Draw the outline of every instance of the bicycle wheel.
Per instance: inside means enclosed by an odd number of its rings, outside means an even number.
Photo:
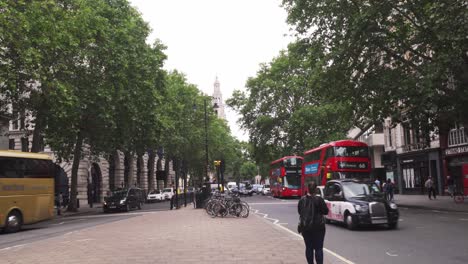
[[[229,214],[236,217],[240,217],[242,212],[243,207],[242,204],[238,203],[235,203],[231,205],[229,212]]]
[[[241,217],[246,218],[247,218],[249,214],[249,209],[250,211],[249,207],[244,204],[242,204],[242,210],[240,214]]]

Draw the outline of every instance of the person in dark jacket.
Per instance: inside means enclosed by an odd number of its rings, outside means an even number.
[[[298,230],[303,236],[306,248],[306,252],[305,253],[308,264],[314,264],[314,250],[315,252],[315,260],[317,264],[323,264],[323,248],[325,233],[325,224],[324,215],[328,215],[328,209],[323,199],[315,195],[317,184],[311,181],[308,185],[308,193],[299,200],[298,207],[298,211],[300,218]]]

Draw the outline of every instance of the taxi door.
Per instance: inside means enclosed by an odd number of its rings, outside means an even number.
[[[329,210],[329,214],[326,217],[327,219],[337,221],[343,222],[344,220],[344,211],[343,213],[344,205],[344,199],[341,187],[338,183],[334,183],[332,182],[327,184],[325,188],[325,196],[326,204]]]

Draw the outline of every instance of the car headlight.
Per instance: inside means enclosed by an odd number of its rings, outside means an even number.
[[[354,205],[354,206],[356,210],[356,211],[363,212],[367,212],[368,210],[369,209],[367,205],[359,205],[358,204]]]
[[[126,199],[122,199],[121,201],[120,199],[120,204],[124,204],[126,201]]]
[[[390,208],[393,209],[397,209],[397,205],[394,203],[390,203]]]

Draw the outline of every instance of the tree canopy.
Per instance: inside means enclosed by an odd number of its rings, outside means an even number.
[[[436,127],[444,129],[458,120],[468,126],[468,121],[465,109],[468,102],[468,48],[466,36],[468,29],[468,4],[465,0],[418,1],[395,1],[391,0],[371,1],[283,0],[283,5],[288,13],[288,22],[294,27],[298,38],[312,46],[319,45],[325,50],[324,64],[326,73],[323,80],[335,89],[321,91],[337,102],[348,101],[357,117],[354,122],[359,128],[373,122],[382,122],[383,118],[391,117],[395,122],[408,121],[420,127],[425,126],[427,130]]]

